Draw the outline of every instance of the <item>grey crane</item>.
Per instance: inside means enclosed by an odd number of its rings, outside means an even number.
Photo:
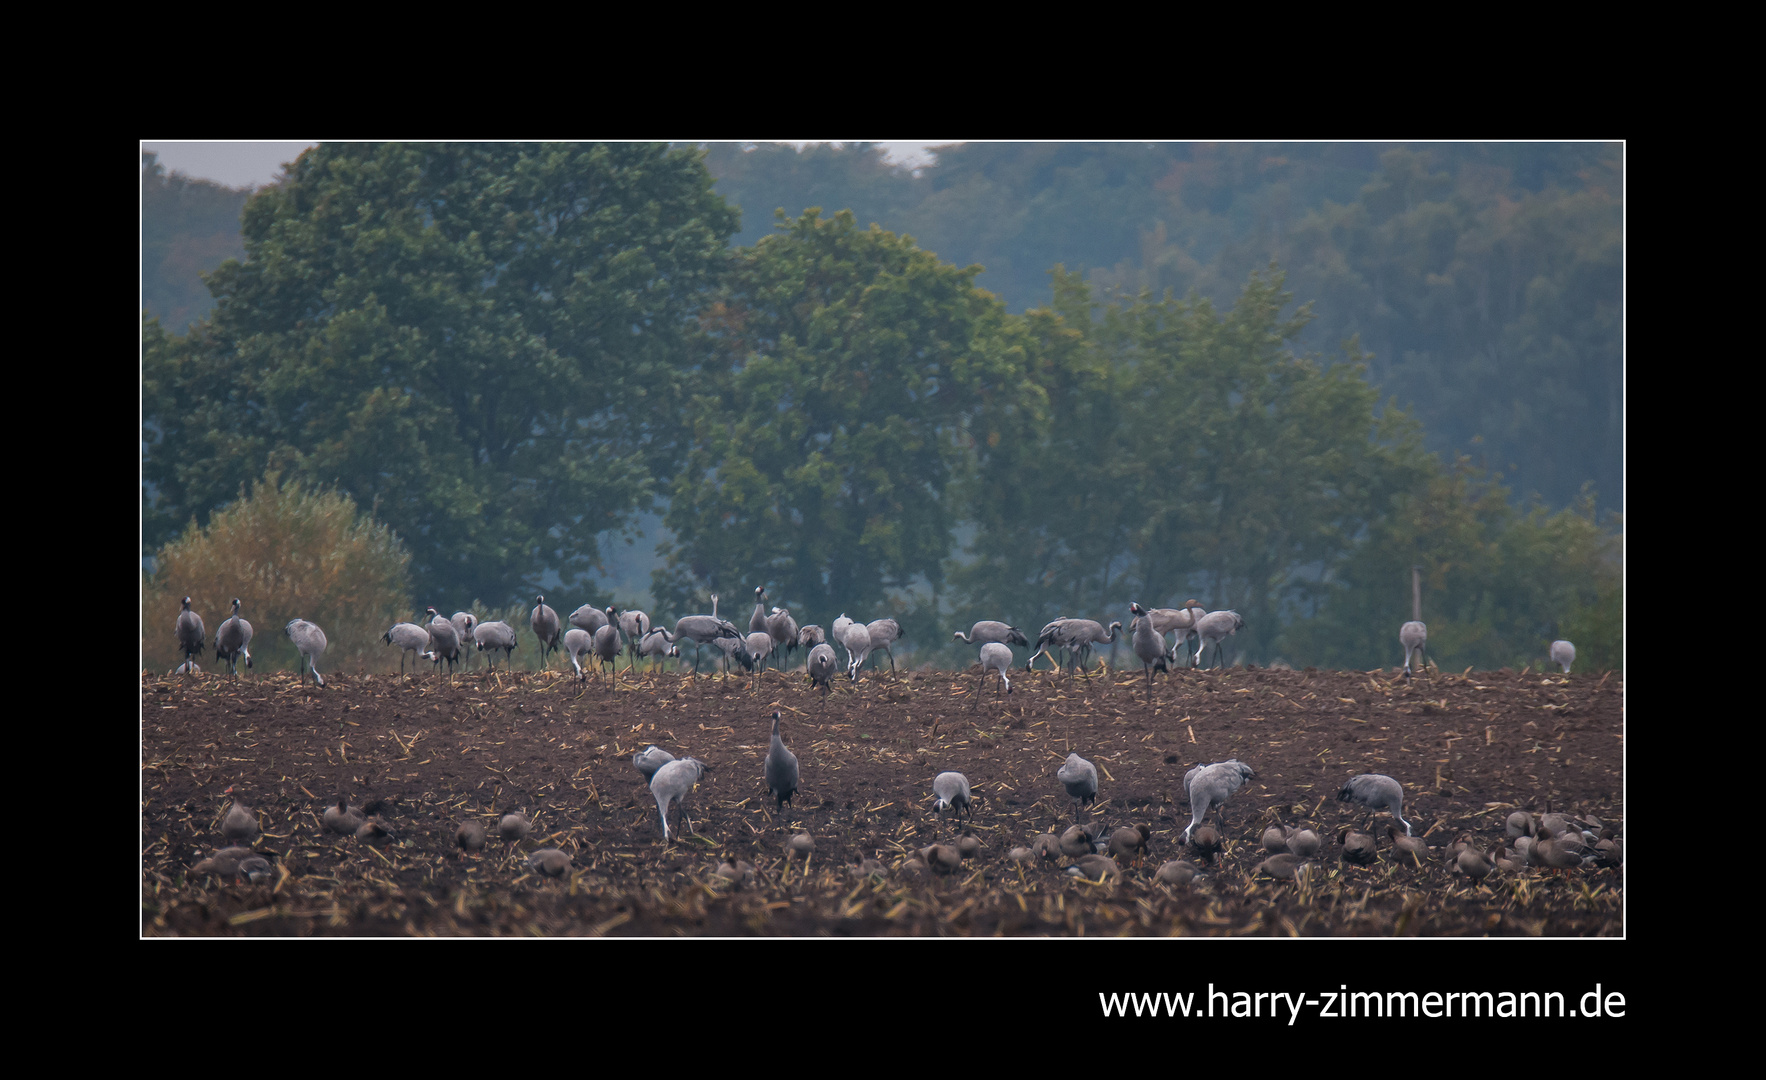
[[[720,637],[711,643],[724,655],[724,674],[728,675],[730,662],[732,658],[747,671],[751,672],[755,670],[755,661],[749,650],[747,637],[739,633],[736,637]]]
[[[712,594],[713,614],[686,616],[677,621],[674,632],[675,637],[688,639],[696,643],[694,674],[697,674],[700,647],[721,640],[730,638],[741,639],[741,632],[732,624],[716,616],[718,597]]]
[[[292,640],[302,660],[302,678],[304,682],[305,669],[310,668],[316,685],[323,687],[323,679],[316,667],[316,661],[327,649],[327,639],[321,628],[310,622],[300,619],[294,619],[285,626],[285,635]]]
[[[633,764],[644,778],[648,785],[658,770],[668,763],[675,760],[673,755],[652,744],[642,751],[637,752],[633,757]]]
[[[1198,636],[1195,629],[1195,622],[1207,613],[1199,602],[1192,598],[1180,609],[1158,608],[1150,609],[1147,613],[1152,619],[1153,628],[1161,635],[1176,632],[1176,637],[1167,654],[1170,665],[1176,665],[1179,646],[1189,644],[1193,655]]]
[[[807,663],[807,672],[813,687],[820,685],[824,700],[831,689],[831,681],[839,663],[832,647],[825,643],[818,643],[811,649]]]
[[[599,668],[611,665],[614,679],[617,680],[617,657],[623,647],[619,622],[619,611],[610,604],[605,610],[609,623],[594,632],[592,647],[599,662],[598,677],[600,673]]]
[[[582,657],[592,650],[593,642],[590,633],[573,626],[563,635],[563,646],[573,665],[579,681],[586,681],[586,675],[580,662]]]
[[[970,784],[963,773],[952,771],[945,771],[936,775],[932,784],[935,797],[934,809],[941,821],[944,810],[949,809],[958,817],[966,810],[972,821],[973,815]]]
[[[544,595],[536,595],[535,606],[530,615],[530,625],[539,641],[541,670],[545,669],[549,653],[557,648],[561,640],[561,623],[555,611],[544,603]]]
[[[868,626],[852,621],[840,633],[840,639],[849,656],[848,667],[849,678],[853,681],[857,682],[857,673],[863,666],[871,650],[871,642]]]
[[[626,643],[628,658],[628,672],[635,670],[635,662],[640,653],[640,645],[644,637],[651,632],[652,627],[650,617],[641,610],[622,611],[619,617],[619,627]]]
[[[217,659],[227,659],[230,675],[237,676],[237,658],[243,654],[248,670],[253,666],[248,647],[253,635],[252,625],[239,616],[241,601],[236,596],[232,601],[232,615],[219,626],[215,638],[214,647]]]
[[[960,640],[973,645],[996,643],[1007,645],[1029,646],[1029,642],[1021,630],[1003,622],[993,621],[979,621],[973,624],[968,634],[960,630],[953,632],[953,640]]]
[[[1095,802],[1098,788],[1098,773],[1094,765],[1076,753],[1070,753],[1065,762],[1057,771],[1057,777],[1063,784],[1069,796],[1075,799],[1075,822],[1079,821],[1082,808]]]
[[[843,612],[830,626],[833,641],[845,649],[845,631],[854,623]],[[848,651],[847,660],[847,667],[851,667],[851,655]]]
[[[1157,629],[1149,613],[1136,602],[1131,602],[1132,624],[1132,646],[1135,653],[1143,662],[1149,690],[1152,686],[1155,667],[1169,671],[1167,652],[1163,635]]]
[[[407,653],[411,659],[411,666],[414,672],[417,658],[427,652],[431,644],[431,635],[427,629],[414,623],[402,622],[391,627],[383,636],[385,644],[397,646],[401,651],[401,675],[405,675],[405,664]]]
[[[431,656],[438,673],[443,662],[447,662],[450,675],[461,659],[463,641],[450,620],[441,616],[434,607],[427,607],[425,613],[430,616],[428,628],[432,646]]]
[[[1114,642],[1122,624],[1118,621],[1112,622],[1107,633],[1104,627],[1096,621],[1084,619],[1067,619],[1062,622],[1057,632],[1057,639],[1075,660],[1075,670],[1083,669],[1089,663],[1089,657],[1095,644],[1106,644]]]
[[[1193,832],[1210,809],[1218,811],[1220,824],[1224,827],[1224,805],[1247,781],[1255,776],[1251,767],[1234,758],[1226,761],[1193,768],[1186,773],[1184,780],[1185,793],[1192,808],[1192,821],[1184,832],[1183,841],[1188,842]]]
[[[1215,644],[1217,666],[1225,666],[1222,656],[1224,639],[1232,635],[1244,625],[1244,619],[1235,611],[1223,610],[1208,613],[1196,620],[1195,631],[1201,641],[1192,657],[1192,667],[1198,666],[1200,653],[1211,643]]]
[[[462,650],[462,667],[470,667],[472,650],[465,646],[475,641],[474,631],[480,620],[474,614],[464,611],[458,611],[448,619],[454,628]]]
[[[1550,654],[1552,662],[1559,663],[1564,674],[1568,674],[1572,663],[1574,662],[1576,653],[1574,645],[1570,641],[1561,639],[1553,642],[1550,648]]]
[[[332,832],[347,836],[353,836],[365,821],[366,817],[361,809],[349,806],[345,796],[338,795],[334,805],[327,808],[322,818],[323,827]]]
[[[891,645],[901,637],[901,630],[898,622],[892,618],[883,618],[867,624],[867,629],[870,639],[872,652],[880,647],[889,656],[892,675],[895,670]]]
[[[671,801],[678,806],[681,820],[689,832],[694,832],[685,804],[687,796],[708,769],[702,762],[690,757],[669,761],[655,773],[650,782],[651,791],[658,807],[663,829],[665,842],[671,838],[668,822],[668,806]]]
[[[785,745],[781,737],[779,724],[782,714],[775,710],[772,714],[771,740],[765,764],[764,774],[769,793],[776,801],[776,809],[782,810],[783,805],[791,800],[798,788],[799,780],[799,767],[797,758]]]
[[[823,628],[817,624],[809,624],[801,627],[798,632],[797,641],[799,647],[810,649],[817,645],[827,643],[827,637]]]
[[[766,589],[762,586],[755,589],[756,604],[748,625],[748,633],[751,635],[755,633],[766,633],[770,636],[770,630],[767,622],[764,602]],[[764,657],[761,663],[764,667]]]
[[[571,626],[584,630],[591,635],[602,626],[607,625],[607,616],[603,610],[590,604],[584,604],[574,611],[570,616],[568,621]]]
[[[224,838],[233,844],[244,843],[248,844],[258,836],[259,828],[256,816],[244,802],[242,796],[236,793],[235,788],[231,786],[222,793],[234,797],[222,820],[222,830]]]
[[[1063,615],[1048,623],[1042,628],[1036,641],[1037,649],[1026,662],[1026,672],[1031,671],[1035,660],[1040,656],[1047,655],[1051,646],[1065,650],[1066,646],[1061,641],[1059,635],[1064,624],[1069,620]],[[1057,662],[1057,671],[1064,664]],[[1050,656],[1051,662],[1055,659]]]
[[[187,664],[204,653],[206,635],[204,623],[200,616],[191,609],[192,598],[187,596],[182,599],[182,608],[176,623],[176,635],[179,647]]]
[[[754,664],[754,670],[764,671],[766,658],[772,653],[775,642],[768,630],[750,632],[744,639],[747,651]]]
[[[788,654],[799,647],[799,626],[786,607],[774,607],[767,619],[768,630],[774,641],[774,653],[780,656],[778,663],[780,670],[784,670]]]
[[[1390,776],[1379,774],[1362,774],[1349,779],[1339,792],[1338,799],[1367,808],[1369,812],[1364,827],[1371,822],[1374,814],[1381,810],[1388,810],[1399,823],[1404,825],[1407,837],[1412,832],[1411,825],[1401,815],[1403,793],[1401,784]]]
[[[499,649],[505,652],[506,672],[512,662],[512,653],[518,644],[518,636],[514,628],[501,620],[489,622],[479,623],[474,631],[474,644],[479,652],[488,652]],[[493,659],[487,656],[487,665],[494,669]]]
[[[1007,673],[1013,662],[1011,650],[1007,645],[997,642],[988,642],[981,646],[979,657],[982,668],[982,686],[984,686],[986,674],[989,670],[997,671],[1006,694],[1011,694],[1011,685]],[[982,688],[978,687],[977,696]]]
[[[1411,678],[1413,656],[1421,656],[1426,670],[1426,647],[1427,632],[1425,624],[1420,621],[1407,621],[1401,627],[1399,637],[1404,650],[1403,676],[1407,681]]]
[[[663,657],[680,657],[680,652],[673,635],[665,628],[657,627],[648,632],[639,643],[638,650],[641,655],[651,659],[653,669],[656,661]]]

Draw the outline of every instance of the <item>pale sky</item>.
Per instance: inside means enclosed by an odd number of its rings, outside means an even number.
[[[178,171],[196,178],[211,180],[229,187],[257,186],[270,183],[285,163],[293,161],[302,151],[316,143],[312,141],[220,141],[192,142],[142,140],[140,150],[157,152],[160,164],[169,172]],[[933,159],[928,147],[955,143],[961,140],[873,140],[887,148],[890,161],[919,167]],[[776,140],[800,146],[815,140]]]

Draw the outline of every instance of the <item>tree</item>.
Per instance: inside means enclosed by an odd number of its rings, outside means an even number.
[[[679,406],[694,363],[688,348],[698,304],[719,278],[737,214],[714,194],[699,152],[655,145],[327,144],[303,153],[284,184],[257,193],[243,212],[247,260],[227,263],[208,280],[219,303],[211,319],[182,340],[144,330],[144,464],[156,525],[211,511],[264,467],[340,486],[401,532],[412,546],[414,569],[432,595],[512,600],[550,569],[570,587],[597,561],[597,534],[619,526],[673,467],[683,432]]]
[[[934,624],[931,604],[909,603],[905,590],[938,595],[952,528],[962,515],[947,499],[947,490],[966,462],[965,427],[991,395],[1016,383],[1015,359],[1002,346],[1003,305],[971,284],[979,268],[958,269],[917,248],[911,238],[857,226],[849,211],[824,220],[814,208],[741,253],[725,297],[706,319],[718,369],[692,410],[693,440],[686,467],[675,480],[666,521],[677,537],[655,582],[660,607],[694,611],[707,591],[721,591],[735,613],[753,586],[765,584],[782,603],[823,619],[843,610],[860,621],[896,614],[912,640]]]
[[[319,625],[328,637],[328,669],[384,657],[379,637],[392,623],[410,620],[409,553],[393,530],[361,513],[352,498],[339,492],[314,490],[295,479],[284,480],[272,471],[202,526],[192,520],[183,534],[157,551],[155,573],[145,581],[142,593],[143,663],[150,670],[167,670],[177,663],[172,628],[182,596],[189,595],[205,624],[209,653],[221,621],[231,616],[231,598],[242,600],[242,617],[252,624],[254,666],[261,670],[294,664],[295,654],[282,632],[288,621],[300,617]]]

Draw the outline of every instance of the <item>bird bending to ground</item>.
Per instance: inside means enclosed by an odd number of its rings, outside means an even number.
[[[342,835],[353,836],[367,818],[359,808],[349,806],[345,796],[339,794],[333,806],[327,808],[322,818],[322,824],[328,830]]]
[[[215,651],[217,658],[228,660],[230,675],[237,676],[237,658],[243,654],[248,670],[253,666],[248,647],[253,635],[253,628],[249,622],[239,616],[241,602],[239,598],[232,598],[232,615],[219,626],[215,639]]]
[[[463,666],[470,666],[471,649],[466,648],[467,644],[475,641],[474,630],[480,620],[470,612],[458,611],[448,619],[455,631],[456,636],[461,645]]]
[[[451,620],[441,616],[434,607],[427,607],[426,612],[430,617],[428,628],[431,640],[431,656],[438,673],[443,662],[447,663],[451,675],[461,657],[464,644],[468,639],[462,639]]]
[[[672,837],[668,824],[668,805],[673,801],[678,808],[681,820],[689,832],[694,832],[685,804],[686,797],[692,790],[706,770],[706,765],[688,756],[668,762],[659,769],[651,780],[651,791],[659,810],[665,842]]]
[[[1011,694],[1011,684],[1007,673],[1011,666],[1013,657],[1010,649],[1005,643],[989,642],[981,646],[980,655],[982,685],[984,686],[986,674],[989,670],[997,671],[1006,694]]]
[[[882,649],[889,656],[892,675],[895,670],[891,645],[901,637],[901,628],[894,618],[884,618],[869,623],[866,628],[870,639],[870,650]]]
[[[1219,810],[1219,820],[1224,828],[1224,803],[1255,775],[1251,767],[1234,758],[1226,761],[1193,768],[1184,777],[1185,792],[1192,808],[1192,820],[1184,833],[1183,842],[1188,842],[1192,834],[1210,809]]]
[[[811,649],[807,662],[807,672],[813,687],[820,685],[824,700],[831,690],[831,681],[838,667],[837,657],[832,647],[825,643],[818,643]]]
[[[476,648],[481,652],[488,652],[499,649],[505,652],[506,672],[512,662],[512,653],[518,643],[517,635],[513,628],[501,620],[478,624],[473,631]],[[494,664],[488,656],[487,664],[494,669]]]
[[[853,622],[840,631],[841,642],[847,651],[849,657],[848,668],[849,680],[857,682],[857,672],[863,667],[871,649],[871,641],[869,631],[866,625]]]
[[[1560,664],[1563,673],[1567,675],[1575,659],[1576,651],[1574,645],[1569,641],[1560,639],[1552,643],[1550,649],[1551,660]]]
[[[324,632],[315,624],[299,619],[294,619],[285,626],[285,633],[293,642],[302,660],[301,678],[304,682],[305,670],[310,668],[316,685],[323,687],[323,679],[316,667],[316,659],[326,651],[327,642]]]
[[[236,794],[234,787],[230,787],[223,793],[234,797],[222,820],[223,837],[233,844],[248,844],[258,836],[259,828],[255,815],[243,801],[242,797]]]
[[[405,675],[405,662],[408,654],[411,660],[411,667],[414,673],[417,658],[427,652],[431,644],[431,635],[427,629],[414,623],[399,623],[389,629],[383,636],[383,640],[386,644],[398,647],[401,651],[401,676]]]
[[[650,745],[644,750],[633,755],[633,764],[642,775],[648,785],[659,770],[668,763],[675,760],[674,756],[654,745]]]
[[[1094,765],[1076,753],[1070,753],[1065,762],[1057,771],[1057,777],[1063,784],[1069,796],[1075,799],[1075,822],[1079,820],[1082,808],[1095,802],[1098,788],[1098,774]]]
[[[1192,659],[1192,667],[1198,666],[1200,653],[1211,643],[1215,644],[1217,666],[1224,667],[1223,644],[1225,638],[1231,636],[1245,624],[1243,618],[1236,611],[1225,610],[1208,613],[1196,621],[1195,630],[1200,642]]]
[[[584,655],[590,652],[593,644],[590,633],[574,626],[563,634],[563,648],[572,663],[579,682],[586,681],[586,674],[580,661]]]
[[[996,643],[1008,646],[1012,645],[1029,646],[1029,641],[1019,629],[1003,622],[993,621],[981,621],[975,623],[967,634],[960,630],[953,632],[953,640],[960,640],[973,645]]]
[[[960,816],[966,809],[970,819],[973,819],[970,784],[961,772],[947,771],[939,773],[934,779],[933,788],[936,799],[934,809],[942,821],[942,813],[947,809],[953,810],[953,815]]]
[[[1412,832],[1410,823],[1401,816],[1403,794],[1401,784],[1391,777],[1381,774],[1362,774],[1349,779],[1339,792],[1338,799],[1367,808],[1369,812],[1364,827],[1371,822],[1374,814],[1383,809],[1388,810],[1399,823],[1404,825],[1407,837]]]
[[[1425,624],[1419,621],[1408,621],[1402,625],[1399,637],[1405,651],[1403,669],[1404,678],[1408,681],[1412,672],[1412,659],[1417,656],[1421,656],[1426,669],[1426,646],[1427,632]]]

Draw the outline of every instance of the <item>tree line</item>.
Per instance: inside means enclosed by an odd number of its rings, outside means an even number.
[[[1017,313],[976,282],[983,268],[946,263],[904,234],[861,225],[851,212],[780,214],[769,236],[731,249],[739,215],[715,190],[705,151],[661,146],[322,145],[302,156],[284,184],[257,193],[244,208],[245,261],[229,261],[209,279],[215,310],[181,335],[144,316],[144,555],[156,552],[269,472],[345,492],[410,551],[410,604],[513,603],[555,578],[569,596],[587,589],[600,554],[597,537],[660,505],[672,534],[653,585],[659,622],[764,584],[805,621],[896,616],[923,659],[963,664],[949,631],[979,618],[1008,618],[1031,632],[1054,615],[1122,618],[1128,602],[1236,607],[1248,621],[1235,642],[1247,660],[1361,666],[1395,663],[1413,563],[1426,566],[1425,615],[1444,662],[1484,667],[1528,662],[1575,626],[1587,664],[1618,665],[1619,552],[1588,497],[1564,510],[1518,508],[1498,476],[1472,461],[1429,453],[1423,423],[1379,395],[1354,337],[1326,356],[1302,345],[1316,305],[1295,305],[1281,266],[1259,266],[1222,305],[1201,295],[1110,288],[1056,265],[1048,304]]]

